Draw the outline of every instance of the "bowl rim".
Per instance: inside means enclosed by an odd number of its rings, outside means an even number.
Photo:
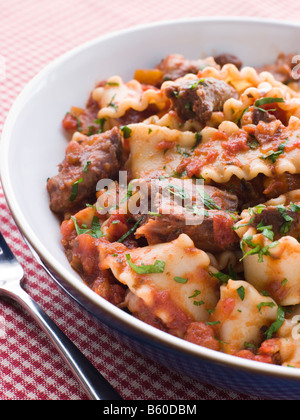
[[[15,100],[8,113],[3,129],[0,144],[0,177],[5,198],[13,218],[21,234],[29,245],[34,257],[43,268],[49,269],[73,288],[83,297],[104,311],[111,317],[121,324],[125,324],[138,336],[169,349],[185,355],[243,371],[285,379],[300,380],[300,369],[293,369],[283,366],[271,365],[241,358],[202,347],[171,335],[147,324],[111,304],[90,289],[70,271],[55,263],[55,260],[42,242],[35,234],[24,216],[15,196],[11,182],[8,161],[9,146],[12,130],[18,116],[30,95],[30,91],[42,80],[71,57],[79,54],[86,49],[93,47],[102,42],[131,33],[164,26],[182,25],[197,22],[217,23],[218,22],[259,24],[300,28],[300,23],[291,21],[282,21],[264,18],[229,16],[219,16],[215,17],[200,17],[158,21],[134,26],[102,35],[81,44],[59,56],[48,64],[27,83]]]

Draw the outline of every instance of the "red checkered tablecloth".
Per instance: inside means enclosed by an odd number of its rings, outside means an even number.
[[[176,0],[109,0],[0,0],[0,57],[1,61],[0,88],[0,133],[11,104],[27,82],[48,63],[71,48],[100,35],[135,25],[162,20],[201,16],[250,16],[289,20],[300,20],[300,3],[295,0],[276,2],[272,0],[252,0],[238,1],[208,0],[204,3],[197,0],[182,1]],[[119,392],[125,400],[235,400],[252,398],[229,391],[223,391],[167,369],[138,354],[108,334],[100,324],[95,322],[75,303],[63,293],[36,262],[19,234],[8,209],[0,185],[0,228],[25,270],[27,291],[102,373]],[[32,319],[19,306],[1,298],[0,303],[0,400],[85,400],[86,396],[53,346]]]

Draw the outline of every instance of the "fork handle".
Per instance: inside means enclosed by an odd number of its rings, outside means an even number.
[[[91,400],[122,400],[121,396],[117,393],[107,381],[61,330],[58,327],[48,316],[43,310],[25,291],[19,284],[15,284],[10,290],[6,290],[5,295],[19,303],[25,309],[29,312],[41,328],[49,337],[54,345],[68,365],[71,370]]]

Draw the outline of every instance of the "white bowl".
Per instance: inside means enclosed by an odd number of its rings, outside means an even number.
[[[75,49],[56,60],[35,77],[25,88],[10,110],[3,132],[0,147],[0,159],[1,177],[6,198],[16,223],[42,265],[74,299],[107,325],[112,331],[141,352],[166,365],[215,385],[268,398],[300,399],[300,370],[264,364],[234,357],[195,345],[158,330],[138,320],[109,303],[90,290],[70,267],[60,242],[61,238],[58,220],[50,211],[46,183],[47,178],[57,173],[57,164],[63,160],[67,142],[61,127],[62,118],[72,105],[84,106],[90,92],[96,82],[117,74],[128,80],[132,78],[136,68],[151,68],[170,53],[179,53],[190,59],[227,52],[237,55],[245,65],[257,66],[274,62],[279,52],[298,53],[300,34],[300,25],[259,19],[237,18],[218,18],[198,19],[163,22],[133,28],[99,38]]]

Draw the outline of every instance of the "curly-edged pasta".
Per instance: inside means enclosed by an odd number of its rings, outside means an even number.
[[[162,94],[160,90],[143,85],[136,80],[132,80],[128,83],[124,83],[121,77],[117,76],[109,78],[104,86],[98,87],[93,91],[93,99],[98,102],[99,106],[98,118],[113,118],[115,119],[123,116],[130,109],[141,112],[146,110],[150,105],[154,105],[156,109],[160,111],[166,108],[167,100]]]
[[[215,329],[225,352],[233,354],[244,348],[246,343],[256,346],[261,342],[261,329],[263,326],[270,327],[277,317],[277,305],[275,301],[269,297],[262,296],[252,285],[244,281],[237,281],[229,280],[227,284],[221,287],[221,297],[214,312],[211,316],[210,320],[215,325]]]
[[[218,280],[210,274],[210,260],[204,252],[195,248],[193,243],[187,235],[180,235],[177,239],[169,243],[150,246],[143,248],[129,249],[122,245],[117,248],[117,258],[115,245],[99,244],[100,264],[105,269],[110,269],[116,278],[123,284],[127,285],[131,293],[141,301],[141,306],[145,307],[145,311],[151,319],[159,319],[166,329],[182,337],[191,321],[208,321],[209,311],[214,308],[219,296]],[[132,297],[128,300],[131,304]]]
[[[293,79],[292,55],[281,54],[275,63],[258,68],[244,66],[238,57],[228,54],[192,60],[178,54],[171,54],[151,69],[135,69],[134,78],[126,82],[119,74],[102,81],[93,89],[84,108],[72,106],[63,119],[63,126],[69,137],[65,158],[58,168],[58,173],[47,181],[51,209],[61,220],[62,246],[71,265],[94,292],[114,305],[146,323],[194,344],[252,360],[286,366],[300,367],[300,180],[300,83]]]

